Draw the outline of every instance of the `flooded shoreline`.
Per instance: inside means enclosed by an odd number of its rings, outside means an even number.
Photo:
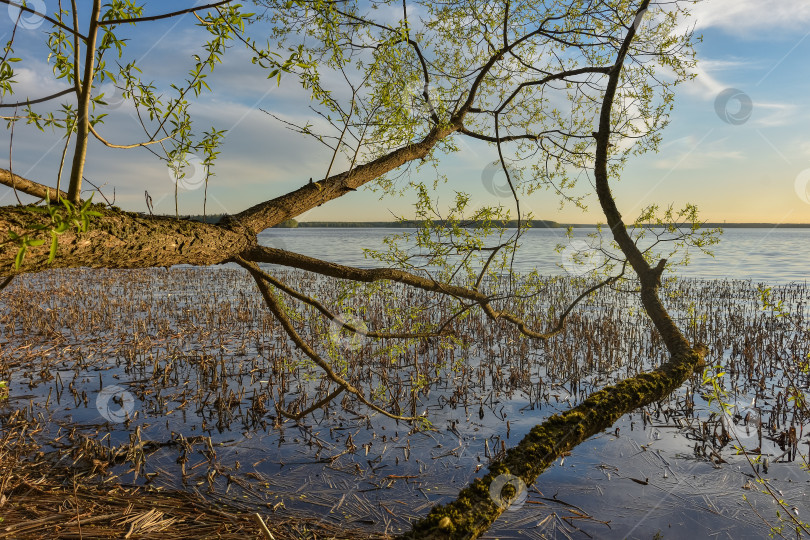
[[[511,329],[473,315],[456,323],[456,340],[415,340],[380,354],[370,339],[347,343],[327,322],[302,313],[296,325],[307,338],[317,341],[346,377],[387,409],[404,414],[425,414],[433,429],[421,429],[374,414],[353,399],[342,397],[295,424],[277,410],[302,410],[329,392],[315,367],[286,340],[244,272],[228,269],[172,269],[132,271],[57,271],[22,277],[0,294],[0,379],[9,381],[9,398],[0,404],[0,429],[6,429],[10,418],[27,424],[33,437],[52,461],[77,468],[89,480],[197,491],[212,500],[229,501],[280,519],[305,514],[332,526],[345,525],[375,533],[396,534],[436,503],[446,501],[544,418],[578,403],[593,390],[662,363],[666,354],[632,295],[605,291],[579,307],[563,336],[542,344],[524,339]],[[722,435],[724,415],[697,376],[663,403],[623,417],[612,430],[588,441],[538,479],[518,508],[508,510],[486,537],[607,537],[652,538],[658,531],[664,538],[722,530],[718,538],[761,537],[769,531],[743,499],[744,494],[766,519],[773,519],[773,503],[756,485],[745,488],[752,468]],[[770,459],[767,477],[801,513],[808,512],[808,474],[799,467],[807,453],[808,419],[790,398],[788,377],[807,388],[808,336],[757,304],[761,294],[750,281],[678,281],[667,283],[662,296],[691,340],[705,342],[711,351],[706,363],[723,365],[732,419],[747,447]],[[444,306],[426,294],[395,287],[369,290],[364,309],[346,304],[370,329],[413,322],[392,320],[386,306],[396,297],[408,306],[427,305],[437,317]],[[518,302],[519,313],[542,327],[550,306],[561,307],[584,282],[552,277],[541,283],[542,296]],[[334,302],[345,292],[339,284],[286,270],[277,275],[324,302]],[[809,291],[803,283],[772,287],[772,295],[805,329]],[[785,434],[796,429],[798,455],[785,455]],[[753,433],[740,412],[755,409],[762,419]]]

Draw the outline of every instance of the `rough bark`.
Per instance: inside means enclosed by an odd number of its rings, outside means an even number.
[[[14,269],[14,259],[19,246],[9,240],[0,245],[0,276],[10,276],[39,271],[54,267],[131,268],[165,267],[177,264],[208,265],[221,263],[248,249],[255,241],[255,237],[240,231],[203,223],[164,217],[155,217],[106,209],[97,204],[94,208],[103,215],[93,219],[90,230],[85,233],[67,232],[60,236],[56,258],[52,264],[47,264],[50,246],[48,236],[44,245],[28,248],[23,263],[19,269]],[[30,225],[47,223],[47,215],[31,212],[30,207],[4,207],[0,213],[0,231],[12,231],[20,235],[31,232]]]

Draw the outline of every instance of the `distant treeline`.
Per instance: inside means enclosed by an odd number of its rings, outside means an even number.
[[[421,225],[421,221],[411,220],[398,222],[380,221],[352,222],[323,221],[299,222],[294,219],[290,219],[278,224],[273,228],[416,228]],[[181,218],[215,224],[219,222],[226,214],[215,214],[206,216],[196,215],[181,216]],[[532,220],[530,225],[534,228],[556,228],[570,226],[552,221],[542,220]],[[517,220],[505,221],[505,226],[509,228],[517,228]],[[462,224],[470,227],[476,224],[472,221],[467,221]],[[590,225],[573,224],[572,227],[590,227]],[[436,223],[444,223],[442,220]]]
[[[421,222],[413,220],[398,222],[384,222],[380,221],[354,222],[320,221],[300,222],[292,226],[300,228],[413,228],[419,227]],[[810,228],[810,223],[798,224],[752,223],[704,223],[703,228]],[[595,228],[596,224],[569,224],[548,220],[530,220],[530,228]],[[507,228],[517,228],[517,219],[503,222]],[[475,222],[470,221],[463,224],[467,226],[474,226]],[[691,225],[687,224],[681,226],[688,227]],[[279,227],[285,225],[280,223]],[[652,227],[660,227],[656,225]]]
[[[227,214],[215,214],[211,215],[189,215],[181,216],[180,219],[190,220],[214,224],[218,224]],[[283,222],[275,226],[275,228],[295,228],[299,226],[299,224],[294,218]]]
[[[415,220],[407,220],[396,222],[344,222],[322,221],[301,222],[296,225],[300,228],[306,227],[329,228],[333,227],[340,228],[418,228],[422,222]],[[543,220],[531,220],[531,228],[556,228],[567,226],[553,221]],[[507,228],[513,228],[517,227],[517,220],[502,222]],[[464,221],[461,225],[471,227],[482,222]],[[445,224],[444,220],[435,222],[439,224]],[[578,227],[588,225],[572,225]]]
[[[397,222],[383,221],[319,221],[299,222],[294,219],[290,219],[278,224],[273,228],[418,228],[422,222],[414,220],[401,221]],[[704,223],[703,228],[810,228],[810,223],[800,224],[785,223],[781,224],[771,223]],[[594,228],[594,224],[566,224],[548,220],[530,220],[530,228]],[[226,214],[215,214],[206,216],[198,215],[183,216],[181,218],[217,224]],[[510,220],[503,223],[506,228],[517,228],[517,220]],[[475,226],[477,222],[469,221],[462,224],[469,227]],[[443,220],[436,223],[444,224]]]
[[[180,219],[190,220],[208,223],[215,224],[219,223],[226,214],[215,214],[206,216],[200,215],[190,215],[180,216]],[[172,215],[167,217],[173,217]]]

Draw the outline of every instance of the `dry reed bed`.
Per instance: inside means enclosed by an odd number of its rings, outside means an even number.
[[[178,491],[127,485],[108,480],[98,482],[86,473],[67,466],[54,466],[54,462],[40,451],[40,445],[32,439],[31,424],[13,413],[4,419],[2,436],[0,440],[0,539],[55,538],[66,539],[157,538],[172,540],[215,538],[237,540],[249,538],[267,538],[260,529],[255,512],[246,505],[232,504],[211,500],[195,490]],[[265,518],[266,526],[276,540],[369,538],[369,535],[299,518],[293,519]]]

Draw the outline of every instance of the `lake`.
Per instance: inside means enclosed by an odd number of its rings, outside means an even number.
[[[308,516],[316,522],[374,533],[399,533],[436,503],[451,500],[466,483],[485,474],[488,463],[551,414],[570,408],[596,389],[660,364],[667,356],[634,295],[605,289],[579,306],[564,335],[544,343],[523,339],[509,325],[493,324],[478,313],[458,321],[459,343],[415,340],[382,353],[380,342],[337,339],[330,321],[302,308],[295,323],[300,333],[382,407],[406,414],[426,413],[435,429],[426,431],[376,414],[354,399],[341,397],[298,423],[283,419],[279,409],[301,410],[330,391],[317,368],[286,337],[244,270],[229,267],[132,270],[57,270],[19,277],[0,294],[0,377],[9,381],[9,399],[0,402],[0,430],[16,417],[50,460],[75,465],[87,478],[200,492],[210,499],[278,520]],[[804,368],[810,345],[806,332],[760,307],[756,281],[773,285],[773,296],[805,328],[810,317],[810,291],[805,282],[810,229],[729,229],[714,258],[699,256],[679,274],[691,278],[667,283],[661,295],[690,340],[709,344],[708,365],[722,364],[731,414],[721,411],[698,375],[667,399],[624,416],[611,429],[592,437],[538,478],[519,505],[506,512],[484,538],[700,538],[764,538],[771,531],[748,505],[773,522],[777,507],[758,483],[748,462],[721,433],[728,429],[770,466],[755,469],[804,518],[810,510],[809,476],[804,469],[810,420],[787,389],[808,387],[810,375]],[[345,264],[371,266],[361,249],[378,247],[395,229],[301,229],[263,231],[260,242]],[[428,316],[441,316],[447,306],[430,295],[395,285],[389,290],[374,290],[343,307],[360,309],[371,330],[391,322],[389,305],[429,305]],[[564,276],[555,244],[565,241],[562,229],[527,232],[515,269]],[[558,308],[582,288],[581,281],[547,280],[540,295],[516,306],[519,315],[543,326],[549,305]],[[331,281],[299,271],[274,269],[275,276],[333,307],[347,291]],[[798,458],[782,439],[795,426],[801,441]],[[589,230],[577,229],[575,239],[584,239]]]
[[[810,275],[810,228],[729,228],[724,231],[720,244],[712,247],[714,257],[692,250],[690,265],[676,268],[678,277],[706,279],[743,279],[772,284],[782,284],[806,281]],[[259,234],[259,241],[263,245],[287,249],[332,262],[353,266],[368,267],[382,266],[379,262],[364,256],[363,248],[379,250],[383,248],[383,240],[386,236],[401,233],[404,229],[368,228],[300,228],[296,229],[269,229]],[[566,273],[562,266],[562,255],[554,251],[558,243],[567,244],[564,229],[531,229],[521,238],[521,246],[515,261],[515,269],[519,272],[528,272],[537,269],[541,275],[561,275]],[[587,241],[587,235],[597,229],[578,228],[573,230],[575,240]]]

